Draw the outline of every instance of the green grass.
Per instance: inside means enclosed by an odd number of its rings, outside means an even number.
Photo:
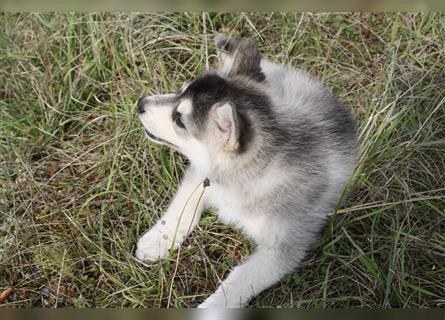
[[[186,165],[186,160],[168,149],[148,143],[134,114],[135,103],[140,96],[173,91],[215,63],[215,52],[209,35],[216,30],[251,37],[257,41],[264,56],[278,62],[307,70],[325,82],[351,110],[360,123],[361,160],[356,183],[344,207],[331,217],[320,239],[299,269],[251,302],[253,307],[338,307],[355,306],[378,307],[428,307],[445,306],[445,14],[196,14],[0,14],[0,25],[0,187],[0,291],[13,286],[17,291],[1,304],[5,306],[146,307],[194,307],[211,293],[230,268],[242,261],[251,251],[251,246],[243,236],[219,222],[213,214],[206,214],[179,252],[168,261],[147,265],[133,259],[136,239],[165,211]]]

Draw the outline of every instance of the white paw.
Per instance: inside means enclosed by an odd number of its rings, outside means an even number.
[[[241,306],[236,304],[235,305],[231,304],[227,299],[225,295],[219,292],[216,292],[210,296],[202,303],[197,307],[200,308],[236,308]]]
[[[211,296],[207,298],[204,302],[199,305],[198,308],[225,308],[226,304],[226,300],[224,299],[222,299],[215,294],[212,294]]]
[[[140,238],[137,245],[137,249],[135,255],[137,259],[147,261],[156,261],[161,259],[165,259],[168,255],[171,247],[174,236],[173,234],[161,226],[155,225],[146,233]],[[179,245],[179,243],[175,243],[174,249]]]

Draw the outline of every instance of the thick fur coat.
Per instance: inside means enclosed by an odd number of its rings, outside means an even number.
[[[154,142],[167,145],[182,153],[190,159],[190,166],[167,212],[138,242],[136,258],[152,261],[167,257],[170,247],[177,248],[196,225],[203,211],[209,207],[214,207],[222,221],[232,225],[247,234],[257,245],[255,251],[245,262],[234,268],[214,293],[203,302],[199,307],[241,307],[253,297],[296,269],[317,237],[329,213],[333,212],[356,165],[356,134],[354,122],[349,113],[321,83],[302,71],[284,67],[261,58],[259,50],[251,40],[237,40],[219,34],[216,39],[220,68],[214,72],[207,72],[193,80],[179,93],[146,97],[139,101],[138,106],[141,121],[149,138]],[[203,192],[205,178],[209,178],[210,184]]]

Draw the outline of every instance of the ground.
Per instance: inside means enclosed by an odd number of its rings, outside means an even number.
[[[3,306],[146,307],[193,307],[205,299],[232,267],[241,262],[254,249],[245,237],[219,222],[212,212],[207,213],[185,244],[166,261],[152,264],[139,263],[133,256],[137,239],[165,211],[187,163],[185,159],[169,149],[148,143],[135,113],[136,100],[143,95],[176,91],[185,82],[216,63],[211,34],[217,31],[254,38],[264,56],[277,62],[304,69],[324,82],[354,114],[360,126],[361,158],[353,188],[344,205],[333,215],[301,267],[252,301],[251,307],[424,307],[445,306],[445,14],[218,14],[214,13],[156,14],[4,14],[0,16],[0,167],[0,292],[14,287],[15,292],[0,302]]]

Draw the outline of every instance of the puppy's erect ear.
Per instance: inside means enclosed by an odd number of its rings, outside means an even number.
[[[233,76],[240,75],[248,77],[259,82],[263,81],[265,78],[260,66],[261,58],[260,52],[253,41],[249,39],[245,39],[240,41],[222,34],[218,34],[215,38],[215,43],[218,50],[219,65],[220,63],[219,73],[224,76]]]
[[[223,144],[226,151],[236,151],[239,146],[239,130],[238,117],[236,111],[235,106],[229,102],[227,102],[221,105],[216,106],[216,119],[217,127],[221,135]]]

